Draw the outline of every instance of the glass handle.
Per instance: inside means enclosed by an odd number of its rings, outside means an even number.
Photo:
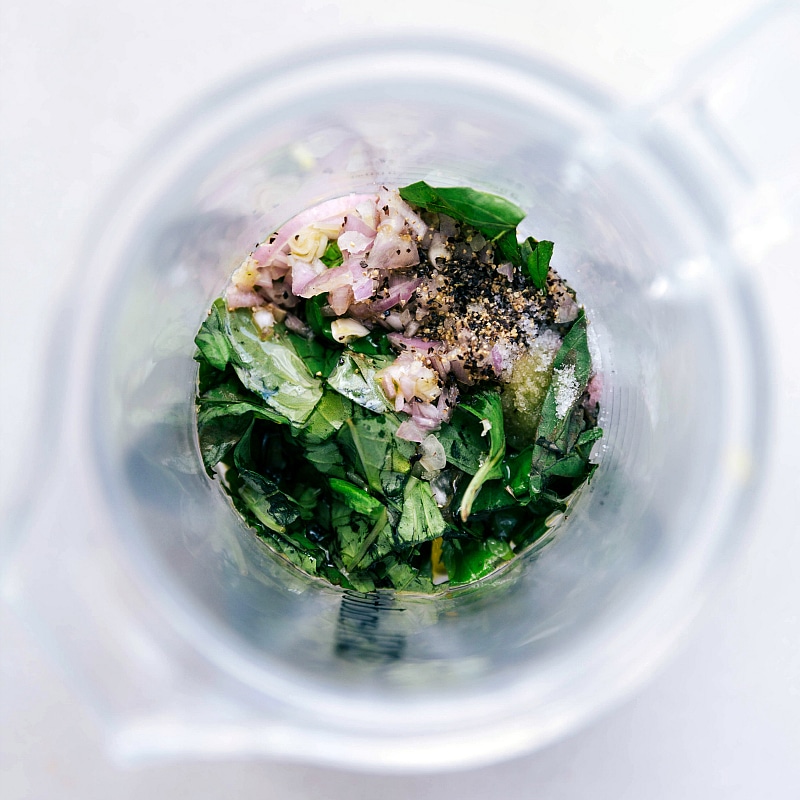
[[[703,184],[716,186],[716,204],[728,237],[744,258],[756,261],[774,245],[790,237],[800,226],[800,45],[800,3],[782,1],[762,5],[712,45],[685,63],[670,87],[645,109],[639,109],[649,139],[657,148],[676,136],[691,144],[707,180]]]

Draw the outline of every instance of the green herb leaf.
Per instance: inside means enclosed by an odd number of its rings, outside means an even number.
[[[488,239],[492,240],[511,230],[515,230],[525,215],[524,211],[514,204],[499,196],[467,187],[439,188],[430,187],[424,180],[399,189],[400,196],[409,203],[418,207],[448,215],[477,229]]]
[[[321,310],[323,306],[327,304],[327,294],[323,293],[307,299],[304,305],[306,322],[313,331],[322,338],[331,342],[335,342],[331,330],[331,326],[332,318],[324,316]]]
[[[209,364],[217,370],[224,370],[231,357],[231,349],[224,322],[227,311],[223,298],[218,298],[212,306],[207,317],[202,324],[195,339],[195,343],[199,351]]]
[[[346,350],[342,353],[336,366],[328,377],[327,384],[344,396],[361,406],[373,412],[381,412],[389,410],[390,406],[375,377],[377,372],[391,362],[390,357],[378,355],[369,356]]]
[[[198,415],[198,435],[201,453],[205,468],[211,475],[211,469],[227,456],[237,444],[252,422],[252,417],[248,415],[241,415],[231,416],[227,415],[206,417],[202,408]]]
[[[222,416],[239,416],[245,414],[252,414],[259,418],[269,420],[279,424],[286,424],[290,422],[285,416],[276,413],[264,404],[261,399],[253,394],[244,390],[238,382],[228,381],[204,393],[199,399],[200,410],[199,416],[205,423]]]
[[[222,371],[216,368],[197,350],[194,355],[194,360],[198,361],[198,393],[202,394],[215,387],[230,380],[237,380],[235,373],[230,363]]]
[[[339,267],[343,262],[343,255],[339,247],[337,242],[332,240],[328,244],[324,253],[321,257],[321,261],[329,268]]]
[[[296,425],[304,422],[310,415],[322,396],[322,386],[320,380],[311,375],[307,367],[288,342],[277,334],[266,340],[262,339],[249,311],[243,308],[226,314],[225,329],[231,345],[232,358],[236,372],[245,387],[259,396],[274,410]]]
[[[533,454],[533,446],[529,446],[520,452],[508,454],[502,465],[503,476],[505,484],[517,498],[521,499],[528,494],[530,488],[529,479]]]
[[[421,575],[419,571],[406,561],[402,561],[393,556],[387,556],[383,562],[386,576],[391,582],[394,588],[399,591],[429,593],[433,591],[433,584],[430,577]]]
[[[471,413],[487,426],[490,443],[489,453],[466,488],[461,504],[460,514],[461,520],[465,522],[469,517],[473,503],[484,482],[493,471],[498,469],[505,453],[505,442],[502,407],[499,394],[491,391],[486,391],[475,394],[471,399],[470,404],[462,404],[461,408]]]
[[[554,244],[549,241],[538,241],[529,236],[520,246],[520,253],[527,272],[532,282],[536,288],[542,291],[546,289],[548,273],[553,252]]]
[[[377,327],[366,336],[352,341],[347,345],[351,351],[368,355],[393,355],[393,351],[387,337],[388,331]]]
[[[251,452],[251,439],[253,428],[252,423],[234,450],[234,465],[243,484],[239,489],[239,493],[248,508],[265,527],[278,533],[285,533],[289,525],[299,517],[299,511],[294,502],[283,492],[279,488],[276,483],[260,473],[254,470]]]
[[[472,413],[457,406],[454,410],[450,422],[443,423],[436,435],[442,445],[449,463],[470,475],[474,475],[486,461],[489,454],[491,439],[483,434],[484,429],[479,419]],[[486,477],[487,480],[502,476],[499,463],[490,470]]]
[[[343,564],[348,573],[366,569],[381,555],[374,546],[376,541],[387,532],[391,533],[391,523],[387,509],[380,504],[369,514],[363,514],[353,510],[349,504],[333,500],[333,508],[332,523],[336,531]]]
[[[334,441],[329,440],[318,444],[308,445],[305,450],[305,459],[324,475],[330,475],[341,478],[345,477],[344,461],[340,449]]]
[[[317,338],[307,338],[293,332],[286,332],[286,338],[298,355],[306,365],[313,376],[317,378],[327,378],[337,363],[341,350],[337,347],[328,346]]]
[[[336,433],[352,415],[353,404],[340,394],[324,386],[322,398],[302,428],[293,428],[292,433],[303,445],[315,444],[326,440]]]
[[[342,447],[349,463],[354,467],[376,493],[382,493],[381,475],[386,466],[387,458],[392,442],[392,431],[384,417],[354,410],[353,416],[345,421],[337,436],[337,440]]]
[[[340,479],[334,477],[329,479],[329,484],[332,491],[339,496],[348,507],[361,514],[370,515],[377,511],[383,507],[382,503],[374,498],[367,492],[348,481]]]
[[[581,310],[556,355],[553,364],[553,376],[544,401],[533,449],[530,478],[531,491],[535,494],[545,490],[550,476],[559,474],[559,469],[553,470],[557,462],[567,459],[560,468],[563,477],[577,471],[577,464],[574,459],[568,459],[584,429],[583,413],[579,405],[591,374],[591,359],[588,348],[586,319]],[[586,437],[586,445],[589,438],[596,433]]]
[[[436,538],[446,530],[447,526],[440,510],[436,503],[429,483],[418,479],[412,476],[408,480],[405,488],[403,505],[400,519],[397,528],[397,535],[405,544],[416,544]]]
[[[471,539],[445,539],[442,544],[442,559],[447,570],[450,585],[456,585],[465,584],[483,577],[494,571],[498,566],[512,558],[514,554],[507,542],[490,537],[482,541]]]
[[[501,260],[509,261],[515,266],[519,267],[523,266],[523,259],[520,250],[520,246],[517,240],[516,229],[506,232],[496,239],[495,246],[499,255]]]
[[[520,505],[520,500],[510,493],[503,482],[498,480],[492,480],[484,483],[480,491],[477,495],[471,507],[471,514],[476,516],[506,508]]]

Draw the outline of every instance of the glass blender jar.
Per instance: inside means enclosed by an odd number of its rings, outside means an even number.
[[[767,446],[760,423],[768,412],[768,375],[758,303],[729,224],[731,187],[740,179],[722,158],[708,158],[708,134],[687,111],[691,87],[631,117],[590,87],[549,67],[471,43],[424,40],[373,43],[304,56],[250,75],[181,116],[129,172],[102,219],[95,221],[70,307],[78,310],[66,356],[52,374],[63,422],[56,444],[47,444],[50,490],[17,539],[6,574],[6,595],[71,676],[108,731],[108,748],[120,759],[251,756],[280,757],[367,769],[430,770],[490,762],[541,746],[597,714],[641,683],[670,651],[733,551],[757,496],[757,474]],[[298,211],[330,197],[415,181],[476,187],[508,197],[528,212],[520,231],[556,241],[554,264],[585,304],[599,370],[604,377],[598,471],[554,528],[552,539],[483,582],[428,598],[383,591],[363,596],[307,578],[271,554],[239,520],[204,471],[195,436],[193,337],[210,303],[251,247]]]

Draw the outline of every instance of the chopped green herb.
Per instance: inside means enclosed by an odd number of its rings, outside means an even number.
[[[197,425],[200,453],[209,476],[217,477],[240,516],[280,556],[308,574],[362,592],[388,587],[399,591],[429,592],[481,579],[514,558],[523,548],[548,541],[548,516],[565,509],[571,494],[594,473],[591,450],[602,434],[597,422],[597,384],[588,347],[587,321],[572,292],[551,266],[553,243],[516,237],[524,211],[503,197],[465,187],[435,188],[422,181],[405,187],[321,203],[293,235],[268,241],[234,273],[225,295],[214,303],[196,336],[198,366]],[[334,320],[348,320],[345,343],[334,341],[331,325]],[[342,251],[337,241],[346,241],[354,252]]]

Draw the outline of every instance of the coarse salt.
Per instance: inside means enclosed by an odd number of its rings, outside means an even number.
[[[556,415],[558,419],[563,419],[570,410],[578,396],[579,384],[575,376],[575,365],[565,365],[555,370],[554,375],[554,383],[556,410]]]

